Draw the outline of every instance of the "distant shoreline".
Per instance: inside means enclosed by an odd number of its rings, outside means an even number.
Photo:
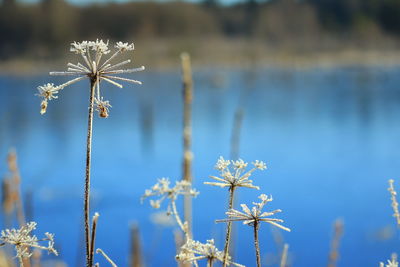
[[[161,51],[153,47],[140,46],[133,53],[133,61],[132,66],[138,66],[145,65],[147,70],[165,71],[180,71],[180,61],[179,57],[180,51],[187,51],[191,54],[193,67],[195,69],[212,68],[228,68],[243,69],[264,67],[269,68],[273,67],[278,68],[291,68],[295,69],[308,68],[334,68],[342,66],[364,66],[377,67],[400,66],[400,49],[358,49],[353,48],[339,49],[331,51],[305,52],[292,51],[289,49],[271,49],[259,47],[250,47],[226,46],[222,47],[214,46],[212,51],[208,50],[208,46],[202,47],[200,46],[193,49],[174,49],[174,51]],[[68,62],[73,62],[79,59],[72,55],[68,54],[64,59],[60,58],[53,60],[42,60],[35,58],[17,58],[4,61],[0,61],[0,75],[36,75],[45,74],[52,70],[63,70]]]

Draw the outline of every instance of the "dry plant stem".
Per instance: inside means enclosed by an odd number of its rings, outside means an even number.
[[[207,267],[212,267],[213,265],[213,259],[210,259],[210,257],[207,261]]]
[[[184,233],[185,235],[186,240],[189,239],[189,235],[187,230],[181,220],[178,214],[175,201],[171,201],[172,211],[179,226]]]
[[[334,234],[333,238],[331,242],[331,250],[329,254],[328,267],[336,267],[339,256],[339,249],[340,241],[342,237],[344,230],[344,224],[342,220],[341,219],[337,219],[334,224]]]
[[[228,259],[227,261],[228,256],[230,241],[232,226],[232,222],[228,222],[227,227],[225,243],[224,250],[224,257],[223,266],[226,267],[228,264]],[[231,210],[233,207],[234,198],[235,186],[231,186],[229,189],[229,205],[228,210]]]
[[[192,107],[193,89],[192,74],[191,70],[190,57],[186,52],[181,55],[182,65],[182,70],[183,92],[184,103],[183,120],[183,142],[184,146],[183,165],[183,180],[185,180],[192,183],[192,163],[191,140],[192,131],[191,128],[191,121]],[[191,196],[184,196],[184,219],[188,224],[188,237],[192,238],[192,201]]]
[[[95,213],[94,217],[93,215],[92,226],[91,236],[90,251],[90,264],[93,265],[94,253],[95,243],[96,235],[97,223],[99,215],[98,213]]]
[[[142,265],[143,259],[142,261],[141,244],[139,230],[139,226],[135,224],[134,223],[131,227],[131,238],[130,267],[141,267]]]
[[[18,258],[20,266],[20,267],[24,267],[24,262],[22,257],[20,255]]]
[[[175,232],[174,230],[174,237],[176,252],[177,256],[180,252],[181,248],[184,244],[184,242],[182,234],[180,231],[176,230]],[[178,267],[181,267],[185,265],[182,261],[177,261]]]
[[[111,265],[113,267],[117,267],[117,266],[105,252],[99,248],[96,251],[96,253],[100,253]]]
[[[91,156],[92,134],[93,118],[94,100],[94,96],[97,78],[92,76],[90,80],[91,84],[89,103],[88,125],[87,136],[87,141],[86,162],[85,181],[84,204],[84,221],[85,233],[86,255],[86,263],[87,267],[92,267],[90,252],[91,251],[90,246],[90,203],[90,178]]]
[[[283,250],[281,258],[280,267],[286,267],[287,263],[288,251],[289,245],[287,244],[285,244]]]
[[[258,221],[255,221],[254,224],[254,242],[255,246],[256,254],[257,267],[261,267],[261,260],[260,255],[259,242],[258,235],[259,225]]]

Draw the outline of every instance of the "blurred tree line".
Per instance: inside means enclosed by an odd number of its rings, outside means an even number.
[[[121,4],[107,4],[84,6],[74,6],[63,0],[43,0],[36,4],[22,4],[15,0],[2,0],[0,8],[0,58],[6,58],[18,55],[34,54],[42,56],[54,56],[49,52],[74,40],[90,39],[98,37],[114,40],[136,40],[140,38],[156,40],[166,38],[210,38],[214,37],[233,38],[237,37],[242,38],[265,40],[272,44],[280,45],[284,42],[301,43],[314,42],[322,36],[334,36],[347,39],[372,39],[377,41],[376,35],[387,35],[397,39],[400,34],[400,0],[248,0],[227,6],[221,4],[216,0],[205,0],[199,4],[177,1],[160,3],[150,1]]]

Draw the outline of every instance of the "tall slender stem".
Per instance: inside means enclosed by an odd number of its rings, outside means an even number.
[[[258,235],[259,225],[258,221],[255,221],[254,224],[254,238],[256,254],[257,267],[261,267],[261,263],[260,254],[259,244]]]
[[[90,254],[90,211],[90,179],[91,157],[92,135],[93,118],[94,102],[94,96],[97,79],[96,77],[91,77],[90,81],[91,85],[89,103],[88,125],[87,136],[86,164],[85,179],[84,204],[84,223],[85,233],[86,255],[86,263],[87,267],[92,267],[92,260]]]
[[[208,258],[207,263],[207,267],[212,267],[213,265],[213,258]]]
[[[190,56],[186,53],[181,54],[182,68],[183,96],[184,101],[183,122],[183,144],[184,148],[183,157],[183,175],[182,179],[191,183],[193,183],[192,170],[192,161],[193,155],[191,151],[192,135],[191,121],[192,119],[192,111],[193,89],[192,73],[191,69]],[[191,196],[185,194],[184,199],[184,219],[188,225],[188,237],[192,238],[192,201]]]
[[[189,238],[188,230],[185,226],[178,214],[175,201],[171,201],[172,213],[174,214],[175,218],[176,221],[183,232],[184,232],[186,240],[190,239]]]
[[[281,258],[280,267],[286,267],[287,264],[288,252],[289,245],[288,244],[284,244],[284,246]]]
[[[224,256],[223,265],[224,267],[228,266],[228,256],[230,241],[232,226],[232,222],[229,221],[227,225],[226,237],[224,249]],[[229,206],[228,208],[229,210],[233,208],[235,186],[231,186],[229,189]]]

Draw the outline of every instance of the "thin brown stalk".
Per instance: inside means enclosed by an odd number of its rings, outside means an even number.
[[[192,133],[191,125],[193,90],[192,72],[191,69],[190,56],[186,53],[181,53],[182,69],[183,95],[184,102],[183,121],[183,144],[184,148],[183,161],[183,180],[193,183],[192,170],[192,160],[193,156],[191,151]],[[192,203],[191,196],[184,196],[184,219],[188,224],[188,236],[192,239]]]
[[[33,266],[31,267],[41,267],[41,259],[42,254],[40,250],[37,249],[33,251],[32,259],[33,261]]]
[[[286,267],[287,265],[288,251],[289,245],[287,244],[285,244],[283,248],[283,250],[280,263],[280,267]]]
[[[130,261],[130,267],[140,267],[142,266],[142,262],[141,243],[140,239],[139,228],[137,224],[132,224],[131,229],[131,242]]]
[[[20,186],[21,182],[21,178],[17,162],[17,155],[15,151],[11,150],[8,155],[8,163],[9,169],[11,173],[11,179],[14,189],[13,195],[15,203],[16,208],[17,218],[20,228],[21,227],[26,223],[21,194]]]
[[[212,267],[213,265],[213,259],[212,258],[208,258],[207,263],[207,267]]]
[[[86,158],[85,183],[84,200],[84,223],[85,233],[86,255],[86,263],[87,267],[92,267],[90,252],[91,251],[90,246],[90,203],[90,179],[91,157],[92,135],[93,118],[94,104],[94,96],[97,78],[92,76],[91,81],[89,102],[88,123],[87,137]]]
[[[10,178],[11,188],[11,195],[10,195],[15,206],[16,214],[18,223],[20,227],[23,227],[26,223],[25,213],[23,205],[22,197],[21,192],[21,177],[17,161],[17,155],[15,150],[11,150],[8,155],[7,159],[8,163],[8,167],[11,174],[11,180]],[[19,258],[20,266],[30,267],[31,263],[29,258]],[[27,248],[27,252],[31,249]]]
[[[329,254],[328,267],[336,267],[339,256],[339,249],[340,241],[342,237],[344,230],[344,225],[343,220],[339,219],[337,219],[334,224],[334,234],[333,238],[331,242],[331,250]]]
[[[224,254],[223,266],[226,267],[228,264],[228,258],[230,242],[232,226],[232,222],[230,220],[227,224],[226,237],[225,239]],[[233,208],[234,196],[235,188],[236,187],[232,186],[229,189],[229,201],[228,210],[229,210]]]
[[[254,242],[255,246],[256,256],[257,267],[261,267],[261,260],[260,255],[259,240],[258,235],[259,225],[258,221],[255,221],[254,224]]]
[[[96,235],[97,223],[99,215],[97,212],[96,212],[94,216],[93,215],[92,224],[91,236],[90,251],[90,261],[91,267],[93,265],[94,253],[95,243]]]

